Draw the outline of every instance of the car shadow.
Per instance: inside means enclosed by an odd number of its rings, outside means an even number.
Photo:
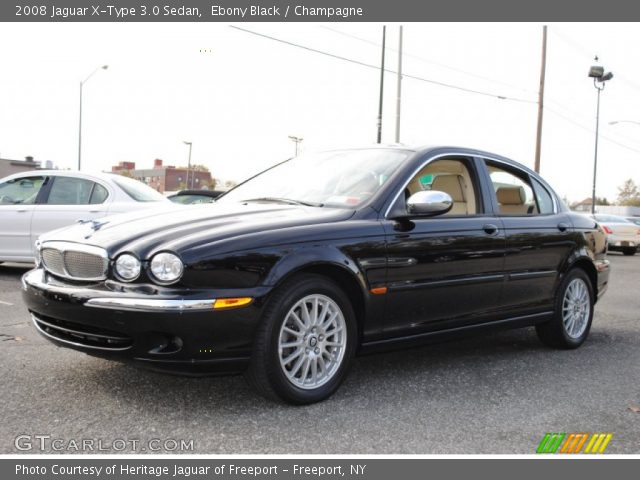
[[[467,375],[486,375],[486,380],[491,383],[493,373],[516,368],[523,363],[535,370],[535,362],[555,351],[540,344],[532,328],[496,333],[455,341],[357,357],[345,382],[332,398],[322,403],[301,408],[323,408],[318,405],[367,401],[373,388],[377,397],[392,397],[413,391],[417,388],[431,388],[431,395],[446,396],[464,389]],[[103,395],[126,399],[141,408],[158,402],[159,392],[162,392],[161,408],[173,409],[179,407],[189,412],[189,416],[196,417],[210,411],[212,405],[228,414],[252,411],[286,409],[290,406],[264,399],[253,392],[241,375],[226,376],[186,377],[154,372],[132,364],[118,363],[88,357],[81,370],[56,371],[57,383],[64,385],[67,381],[76,382],[80,371],[86,387]]]
[[[5,279],[9,280],[19,278],[25,273],[30,270],[34,268],[34,264],[16,263],[0,263],[0,279]]]

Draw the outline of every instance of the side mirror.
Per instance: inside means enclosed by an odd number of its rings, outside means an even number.
[[[410,215],[421,216],[434,216],[443,214],[449,212],[453,206],[453,200],[451,196],[445,192],[433,190],[415,192],[407,201],[407,211]]]

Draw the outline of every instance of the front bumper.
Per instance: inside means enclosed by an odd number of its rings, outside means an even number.
[[[60,280],[41,269],[35,269],[25,274],[22,279],[23,297],[32,316],[35,327],[43,336],[55,344],[105,358],[142,363],[150,368],[188,374],[234,373],[244,370],[250,357],[255,329],[260,317],[263,300],[270,289],[264,287],[242,290],[194,290],[184,291],[147,285],[127,285],[109,281],[88,285],[79,285]],[[225,310],[213,310],[215,298],[246,296],[255,299],[249,306]]]

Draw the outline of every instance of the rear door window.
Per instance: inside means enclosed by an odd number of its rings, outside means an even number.
[[[89,180],[78,178],[60,176],[55,178],[46,203],[50,205],[86,205],[90,203],[91,196],[95,183]]]

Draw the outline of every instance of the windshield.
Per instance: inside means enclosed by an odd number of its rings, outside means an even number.
[[[165,197],[155,190],[141,182],[127,177],[119,176],[114,175],[112,178],[117,185],[129,196],[134,200],[139,202],[143,202],[166,201]]]
[[[354,208],[370,199],[412,152],[387,149],[363,149],[326,152],[295,158],[277,165],[248,180],[218,199],[216,203],[249,201],[266,202],[296,203],[315,206],[330,206],[348,208]]]

